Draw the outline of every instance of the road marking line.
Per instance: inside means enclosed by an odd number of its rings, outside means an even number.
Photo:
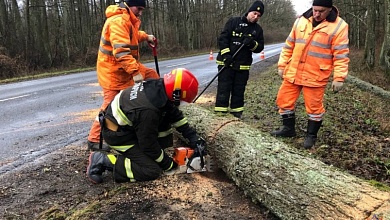
[[[179,66],[191,63],[192,62],[187,62],[178,64],[174,65],[170,65],[166,67],[172,67]]]
[[[28,96],[30,96],[30,94],[25,95],[19,96],[14,97],[1,100],[0,101],[1,102],[2,102],[6,101],[20,98]]]

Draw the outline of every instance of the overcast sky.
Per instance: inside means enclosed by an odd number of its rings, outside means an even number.
[[[294,9],[296,10],[298,14],[301,14],[310,8],[311,8],[311,7],[313,0],[291,0],[292,4],[294,5]]]

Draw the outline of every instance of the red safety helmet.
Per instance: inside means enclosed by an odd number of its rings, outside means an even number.
[[[164,75],[164,81],[166,93],[170,101],[174,101],[175,105],[179,105],[181,100],[190,103],[194,100],[198,92],[198,82],[195,76],[188,70],[184,68],[177,68],[168,73]]]

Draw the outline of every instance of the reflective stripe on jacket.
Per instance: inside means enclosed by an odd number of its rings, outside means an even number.
[[[328,17],[314,28],[312,24],[313,18],[311,9],[306,12],[296,20],[292,29],[281,52],[278,64],[278,69],[284,70],[283,76],[285,80],[298,85],[317,87],[326,86],[326,85],[333,70],[333,81],[344,81],[348,73],[349,53],[348,24],[338,16],[338,10],[334,7]]]
[[[226,23],[218,39],[218,45],[220,50],[217,57],[216,61],[218,65],[224,65],[224,60],[222,55],[229,53],[233,56],[237,51],[239,49],[245,38],[245,35],[251,35],[255,43],[252,47],[245,46],[238,52],[234,59],[232,66],[235,70],[249,70],[251,66],[253,60],[252,55],[254,53],[260,53],[264,48],[264,40],[263,31],[262,27],[258,24],[249,22],[246,17],[247,13],[244,17],[231,17]]]
[[[139,70],[144,66],[139,64],[139,42],[147,40],[148,35],[143,31],[139,31],[141,21],[130,11],[124,3],[117,5],[110,5],[106,10],[106,15],[107,19],[103,27],[98,54],[97,65],[97,75],[100,86],[106,89],[115,90],[122,90],[132,85],[133,83],[132,76],[145,71]]]
[[[172,128],[174,128],[192,143],[196,142],[198,137],[194,129],[190,127],[187,120],[182,113],[168,98],[166,94],[163,79],[148,79],[124,90],[116,96],[106,110],[106,118],[119,126],[118,130],[123,131],[128,131],[127,135],[129,138],[126,143],[122,145],[118,144],[110,147],[123,152],[135,145],[133,144],[138,144],[142,152],[158,163],[163,170],[169,170],[173,165],[172,159],[164,152],[159,142],[159,138],[163,138],[172,134]]]

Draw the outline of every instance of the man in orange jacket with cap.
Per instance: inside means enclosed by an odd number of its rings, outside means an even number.
[[[105,109],[115,96],[122,90],[134,85],[134,81],[141,81],[148,78],[160,78],[154,69],[148,68],[139,62],[139,43],[145,41],[153,43],[155,39],[153,35],[149,35],[139,29],[141,21],[139,19],[146,6],[145,0],[126,0],[117,5],[109,5],[105,11],[107,19],[103,27],[100,42],[97,61],[97,71],[98,81],[103,90],[103,103],[100,109]],[[101,128],[97,117],[92,126],[88,138],[88,148],[92,150],[99,149],[100,136]],[[105,144],[104,146],[105,151],[109,149]]]
[[[348,73],[349,53],[348,25],[344,20],[339,17],[337,8],[333,6],[332,0],[314,0],[312,8],[307,11],[297,18],[282,50],[278,63],[278,74],[284,79],[278,93],[276,102],[279,108],[279,112],[282,117],[283,122],[283,126],[278,130],[271,132],[272,135],[279,137],[291,137],[296,136],[295,127],[295,104],[302,90],[306,111],[309,116],[306,137],[304,143],[306,149],[313,147],[317,139],[317,134],[321,126],[325,109],[323,105],[323,98],[326,86],[333,70],[333,75],[332,90],[336,92],[340,90]]]

